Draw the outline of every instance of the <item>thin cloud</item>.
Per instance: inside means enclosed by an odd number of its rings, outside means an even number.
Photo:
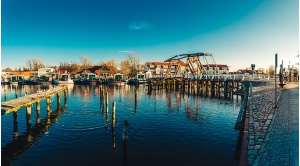
[[[124,53],[129,53],[133,51],[121,50],[117,52]]]
[[[131,30],[149,30],[154,28],[154,27],[153,23],[146,21],[135,21],[131,22],[128,26],[128,28]]]

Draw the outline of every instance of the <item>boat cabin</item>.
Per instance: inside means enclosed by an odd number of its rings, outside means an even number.
[[[114,74],[114,80],[118,80],[119,81],[123,79],[123,74],[117,73],[118,74]]]

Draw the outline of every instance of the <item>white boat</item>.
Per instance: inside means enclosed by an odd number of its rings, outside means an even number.
[[[18,84],[18,77],[14,75],[11,75],[10,80],[10,84]]]
[[[136,78],[137,78],[139,84],[145,84],[147,81],[145,75],[145,74],[138,73]]]
[[[74,84],[74,81],[71,79],[69,74],[61,74],[59,81],[58,79],[58,84]]]

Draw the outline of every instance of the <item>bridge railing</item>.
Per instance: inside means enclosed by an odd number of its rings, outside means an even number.
[[[240,74],[224,74],[220,75],[202,75],[198,76],[198,78],[211,79],[220,79],[229,80],[227,79],[234,80],[257,80],[266,81],[270,81],[270,77],[267,75],[256,75]],[[192,76],[191,76],[188,78],[196,78]],[[186,76],[185,78],[187,78]]]
[[[274,81],[275,79],[275,77],[271,77],[268,75],[258,75],[240,74],[227,74],[217,75],[219,74],[211,75],[207,75],[205,74],[197,76],[194,76],[190,74],[189,75],[185,75],[184,78],[193,79],[212,79],[233,80],[251,80],[268,81]],[[176,78],[181,78],[184,76],[181,74],[177,74],[179,75],[171,75],[171,78],[178,77]],[[163,76],[152,76],[151,78],[153,79],[162,78],[167,78]],[[279,80],[279,78],[277,75],[277,79]]]

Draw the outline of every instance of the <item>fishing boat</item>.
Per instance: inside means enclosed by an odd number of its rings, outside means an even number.
[[[25,84],[30,85],[37,85],[38,83],[38,78],[39,80],[38,74],[34,73],[36,74],[31,74],[29,77],[29,79],[25,81]]]
[[[26,83],[25,77],[22,75],[18,75],[17,78],[18,84],[21,85],[25,85]]]
[[[95,85],[99,82],[97,78],[96,79],[96,74],[92,73],[82,73],[81,78],[77,79],[74,80],[74,84],[79,85]]]

